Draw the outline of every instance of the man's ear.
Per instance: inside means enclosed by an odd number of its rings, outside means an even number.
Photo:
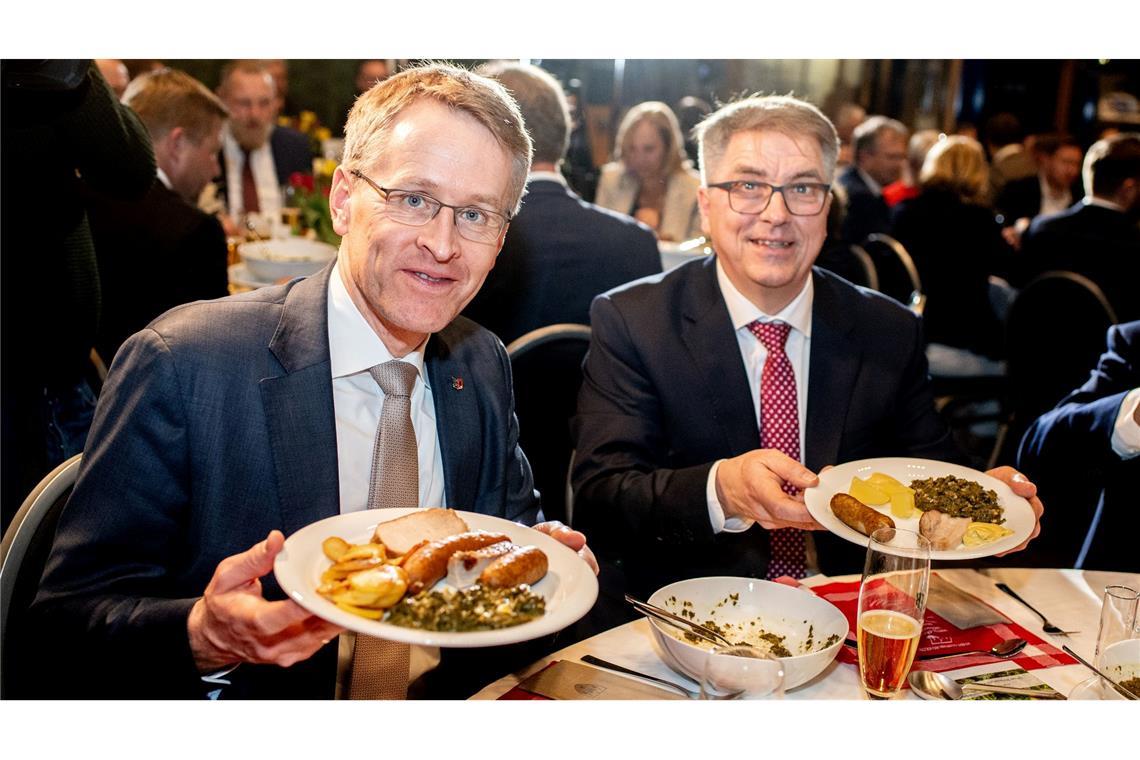
[[[334,229],[337,234],[343,237],[348,233],[350,220],[351,206],[351,182],[349,176],[342,166],[338,166],[333,175],[329,197],[330,210]]]
[[[711,241],[711,226],[709,221],[708,210],[709,202],[707,188],[703,185],[698,187],[697,194],[697,199],[701,222],[701,229],[704,236]]]

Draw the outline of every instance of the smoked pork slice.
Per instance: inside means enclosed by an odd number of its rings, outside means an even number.
[[[469,528],[465,522],[454,510],[441,508],[429,508],[410,513],[402,517],[380,523],[375,530],[373,541],[384,544],[392,556],[403,555],[422,542],[435,540],[456,534],[467,532]]]

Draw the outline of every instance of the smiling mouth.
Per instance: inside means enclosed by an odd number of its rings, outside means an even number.
[[[770,240],[766,239],[753,239],[752,243],[776,250],[786,249],[792,247],[793,241]]]
[[[424,272],[420,271],[413,271],[415,270],[409,272],[418,279],[424,282],[435,284],[449,282],[451,278],[441,277],[439,278],[431,276]]]

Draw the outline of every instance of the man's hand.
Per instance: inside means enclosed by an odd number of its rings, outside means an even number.
[[[823,526],[812,518],[804,503],[802,493],[793,497],[781,490],[785,482],[801,489],[818,485],[818,477],[798,462],[775,449],[760,449],[723,461],[718,468],[716,480],[716,492],[726,518],[734,517],[752,519],[768,530],[791,527],[807,530],[824,530]]]
[[[546,534],[575,551],[590,567],[597,576],[599,572],[599,567],[596,559],[592,551],[587,545],[587,540],[584,534],[570,528],[559,521],[548,521],[533,525],[534,529]]]
[[[1001,466],[988,471],[985,474],[1007,483],[1015,494],[1027,499],[1035,515],[1035,526],[1029,537],[1022,543],[1013,549],[996,555],[1000,557],[1024,549],[1033,538],[1037,537],[1040,531],[1040,519],[1043,513],[1043,503],[1036,497],[1037,487],[1022,474],[1010,466]]]
[[[228,557],[219,564],[202,598],[195,603],[189,616],[188,627],[191,649],[199,670],[205,673],[239,662],[274,664],[285,667],[307,658],[344,629],[314,616],[291,600],[269,602],[264,599],[259,578],[269,572],[284,543],[284,535],[275,529],[266,539],[245,552]]]

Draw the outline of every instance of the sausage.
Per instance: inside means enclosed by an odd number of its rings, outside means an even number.
[[[876,530],[880,528],[894,528],[895,524],[892,518],[865,505],[857,499],[845,493],[837,493],[831,498],[830,505],[833,512],[842,522],[865,536],[869,536]]]
[[[402,565],[409,578],[408,593],[415,594],[424,589],[432,586],[446,574],[449,559],[455,552],[479,549],[491,544],[510,540],[506,534],[484,531],[471,531],[453,535],[427,542],[408,554]]]
[[[511,551],[495,560],[486,567],[479,578],[479,583],[488,588],[507,588],[522,584],[534,584],[546,575],[549,560],[543,551],[533,546],[516,546]]]
[[[456,551],[450,558],[448,562],[447,583],[457,589],[462,589],[477,583],[484,569],[491,563],[501,556],[511,551],[516,546],[508,540],[490,545],[480,549],[469,551]]]

